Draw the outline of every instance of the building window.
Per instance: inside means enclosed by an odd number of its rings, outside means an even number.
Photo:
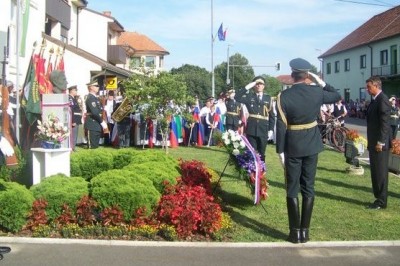
[[[366,68],[366,55],[361,55],[360,58],[360,68],[362,69]]]
[[[137,68],[141,66],[141,58],[139,57],[131,57],[130,60],[130,68]]]
[[[382,50],[380,53],[380,64],[383,65],[387,65],[388,63],[388,50]]]
[[[155,67],[155,57],[153,56],[146,56],[145,63],[145,67]]]
[[[345,65],[345,71],[350,71],[350,59],[345,59],[344,63]]]
[[[331,74],[331,63],[327,63],[326,68],[326,72],[327,74]]]
[[[335,73],[338,73],[340,70],[340,61],[335,61]]]

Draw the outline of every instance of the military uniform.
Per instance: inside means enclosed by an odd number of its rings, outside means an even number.
[[[80,106],[77,100],[74,96],[70,95],[69,96],[69,102],[71,111],[72,119],[72,124],[74,124],[72,127],[72,149],[74,150],[76,145],[79,128],[79,125],[83,124],[82,123],[82,111]],[[67,89],[70,91],[74,89],[77,89],[76,86],[73,86]]]
[[[265,154],[266,146],[268,142],[268,131],[273,130],[275,122],[275,118],[272,114],[270,114],[272,106],[271,98],[268,94],[264,94],[260,97],[254,91],[243,88],[235,95],[235,99],[237,102],[245,104],[249,113],[249,116],[247,120],[247,125],[245,131],[247,137],[252,147],[256,149],[260,155],[262,160],[265,161]]]
[[[285,90],[278,96],[277,103],[278,112],[277,116],[276,143],[276,151],[280,154],[284,153],[284,162],[286,178],[286,184],[287,204],[290,233],[287,240],[294,243],[307,242],[309,238],[308,233],[313,207],[314,199],[314,185],[318,159],[318,153],[323,150],[323,145],[320,132],[317,126],[316,120],[320,112],[321,105],[337,102],[341,97],[339,93],[332,87],[326,84],[315,75],[312,76],[319,82],[321,86],[325,85],[322,90],[319,86],[309,85],[304,82],[308,72],[312,65],[303,59],[299,58],[291,60],[290,64],[295,82],[291,88]],[[301,222],[300,217],[298,195],[299,189],[301,189],[302,199],[302,203]]]
[[[88,144],[91,149],[98,148],[99,144],[100,137],[103,130],[101,124],[103,122],[102,113],[102,106],[98,98],[94,94],[89,93],[85,102],[87,112],[86,115],[85,127],[88,131]]]
[[[226,106],[227,110],[226,114],[225,125],[226,130],[232,130],[236,131],[238,128],[240,124],[240,115],[239,117],[240,111],[240,103],[239,103],[233,99],[227,99],[226,102]]]

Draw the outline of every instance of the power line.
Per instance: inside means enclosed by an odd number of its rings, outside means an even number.
[[[395,6],[387,3],[383,3],[385,2],[375,0],[375,1],[380,3],[381,4],[376,3],[372,3],[356,1],[344,0],[336,0],[334,1],[345,2],[357,4],[371,5],[378,6],[390,7],[394,7]]]

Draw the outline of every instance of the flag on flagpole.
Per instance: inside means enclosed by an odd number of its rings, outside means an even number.
[[[28,68],[27,79],[24,85],[24,97],[22,103],[25,109],[26,118],[31,126],[40,116],[41,114],[41,105],[39,90],[39,85],[37,79],[36,72],[36,68],[39,57],[38,55],[32,55],[32,57]]]
[[[225,41],[226,35],[226,29],[224,32],[223,27],[223,23],[221,23],[221,24],[218,31],[218,39],[221,41]]]

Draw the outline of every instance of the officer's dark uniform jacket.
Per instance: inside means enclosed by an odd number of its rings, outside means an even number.
[[[102,114],[102,106],[98,98],[94,95],[90,93],[89,93],[85,102],[86,105],[87,115],[85,123],[85,128],[88,130],[93,131],[102,132],[101,122],[103,121]]]
[[[78,102],[75,97],[74,97],[71,95],[69,95],[69,101],[72,114],[72,123],[76,123],[78,126],[78,124],[82,124],[81,120],[82,116],[81,109]]]
[[[246,90],[247,89],[243,88],[235,95],[235,99],[237,102],[245,104],[248,110],[249,114],[247,121],[246,134],[258,137],[267,136],[267,132],[274,129],[275,119],[271,109],[272,107],[271,96],[264,94],[261,101],[259,100],[258,96],[255,92]]]
[[[233,128],[237,128],[239,125],[240,116],[239,118],[240,110],[240,103],[232,99],[227,99],[225,103],[227,109],[225,123],[227,126],[229,125],[233,127]]]
[[[318,86],[312,85],[308,85],[304,83],[298,83],[288,89],[284,90],[278,98],[277,106],[278,112],[277,111],[276,148],[277,153],[285,152],[285,155],[289,157],[302,157],[316,154],[322,151],[323,145],[320,132],[317,126],[316,120],[320,112],[320,108],[322,104],[330,104],[338,101],[341,97],[339,93],[332,87],[328,84],[322,89]],[[283,113],[285,114],[288,126],[283,122],[279,109],[279,102]]]

